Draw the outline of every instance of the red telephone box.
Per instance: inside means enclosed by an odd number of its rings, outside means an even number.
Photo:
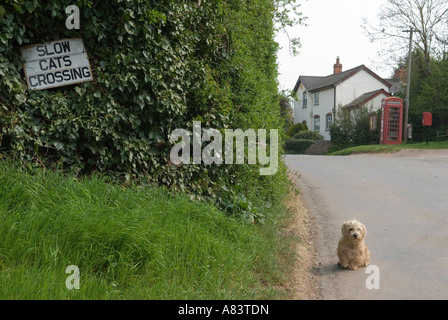
[[[399,98],[395,97],[389,97],[382,100],[381,109],[381,122],[380,139],[380,143],[385,145],[400,144],[402,143],[402,135],[403,117],[402,119],[403,111],[403,100]]]

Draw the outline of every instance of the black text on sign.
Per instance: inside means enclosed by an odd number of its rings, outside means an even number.
[[[60,40],[41,44],[32,45],[22,48],[22,55],[24,62],[24,68],[28,86],[30,89],[37,90],[45,89],[93,80],[93,78],[89,62],[82,39],[64,39]]]

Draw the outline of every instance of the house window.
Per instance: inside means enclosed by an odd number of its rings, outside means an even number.
[[[314,118],[314,131],[315,131],[319,132],[320,130],[320,116],[318,115],[317,114]]]
[[[314,105],[319,105],[319,92],[315,92],[314,95]]]
[[[304,91],[303,94],[303,103],[302,107],[305,108],[307,108],[307,91]]]
[[[377,115],[378,114],[374,113],[370,115],[370,130],[373,131],[377,129]]]
[[[330,113],[329,112],[326,116],[326,131],[329,131],[331,127],[333,119],[333,115]]]

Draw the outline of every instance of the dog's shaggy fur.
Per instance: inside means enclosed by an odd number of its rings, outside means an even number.
[[[367,233],[366,228],[362,223],[356,220],[351,220],[342,224],[342,236],[338,244],[337,253],[339,260],[338,264],[345,268],[352,270],[355,270],[360,267],[365,267],[369,265],[370,261],[370,253],[364,241]]]

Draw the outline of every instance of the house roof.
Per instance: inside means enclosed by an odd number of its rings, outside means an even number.
[[[404,91],[404,86],[401,80],[399,79],[391,78],[393,79],[387,79],[385,80],[391,83],[390,92],[393,94],[399,93]]]
[[[346,71],[331,75],[322,77],[312,76],[300,76],[293,90],[295,92],[297,92],[302,82],[309,92],[319,91],[320,90],[331,87],[334,87],[348,79],[355,74],[362,70],[366,71],[381,82],[385,84],[389,89],[392,84],[380,77],[364,65],[359,66]]]
[[[294,90],[296,93],[301,83],[308,89],[314,87],[320,83],[325,77],[319,76],[300,76],[294,89]]]
[[[366,93],[362,95],[343,107],[344,108],[351,108],[356,107],[362,105],[366,103],[377,96],[381,94],[383,94],[387,96],[388,97],[392,96],[391,95],[383,89],[379,89],[371,92]]]

